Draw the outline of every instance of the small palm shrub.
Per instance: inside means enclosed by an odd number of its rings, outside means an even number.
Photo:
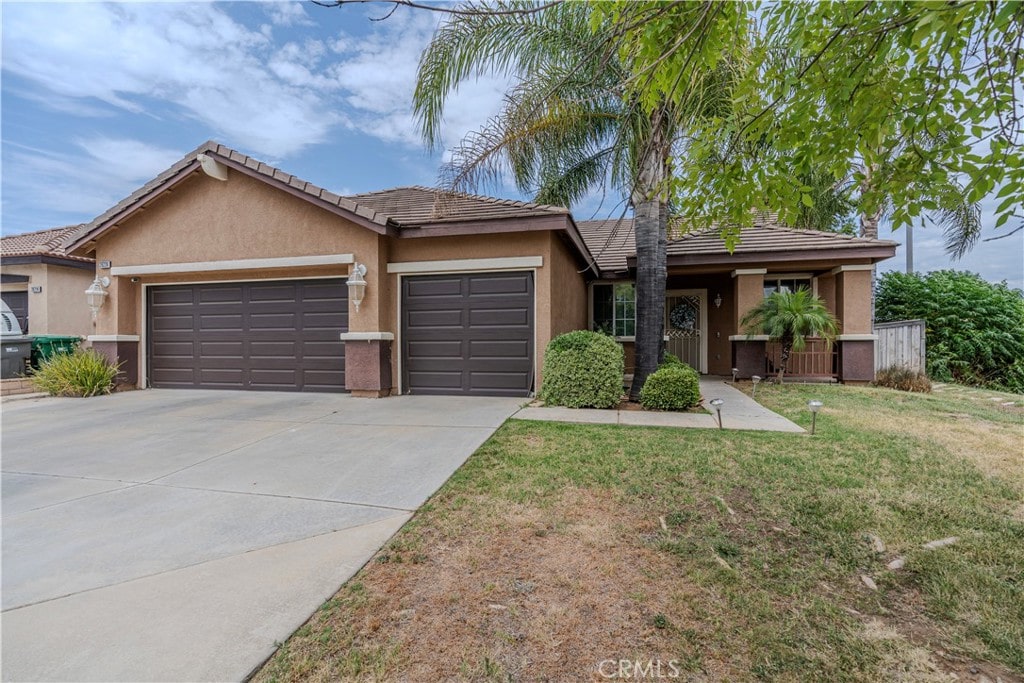
[[[39,390],[54,396],[79,397],[86,397],[109,393],[119,369],[119,364],[113,364],[106,357],[92,349],[76,349],[72,354],[56,354],[48,360],[42,362],[32,378],[35,385]]]
[[[623,347],[610,336],[590,331],[575,331],[555,337],[547,346],[543,368],[543,382],[539,396],[546,404],[576,408],[609,408],[617,405],[623,393],[624,363]]]
[[[912,370],[903,366],[893,365],[878,372],[874,382],[875,386],[885,387],[909,392],[930,393],[932,389],[931,383],[926,374],[922,372]]]
[[[700,401],[699,376],[694,369],[678,360],[674,363],[664,364],[647,378],[640,394],[640,402],[644,408],[662,410],[684,410],[696,405]]]

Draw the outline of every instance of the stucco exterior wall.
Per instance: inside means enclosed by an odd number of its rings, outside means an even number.
[[[835,281],[836,314],[840,321],[842,334],[872,334],[871,288],[872,284],[872,272],[869,268],[862,270],[843,270],[836,274]]]
[[[550,263],[552,283],[551,332],[552,337],[571,331],[587,329],[588,321],[588,304],[587,283],[585,274],[580,272],[583,266],[558,235],[551,233],[551,254]]]
[[[87,305],[84,293],[91,283],[95,275],[91,270],[40,263],[36,264],[4,265],[2,271],[6,274],[29,276],[29,281],[26,285],[16,284],[3,285],[4,291],[13,290],[27,291],[30,334],[44,334],[78,336],[86,336],[92,333],[93,326],[90,312]],[[32,292],[32,286],[40,286],[43,290],[38,293]]]

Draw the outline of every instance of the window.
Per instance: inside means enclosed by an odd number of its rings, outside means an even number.
[[[791,277],[781,277],[766,275],[764,281],[764,296],[767,297],[772,294],[779,291],[788,293],[797,291],[799,289],[811,290],[811,279],[809,276]]]
[[[595,283],[593,287],[593,329],[618,337],[635,337],[636,304],[635,299],[635,285],[631,283]]]

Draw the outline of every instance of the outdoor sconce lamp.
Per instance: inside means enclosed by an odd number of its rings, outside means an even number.
[[[823,405],[822,401],[818,400],[810,400],[808,403],[808,407],[812,414],[812,422],[811,435],[815,435],[816,420],[816,416],[818,412]]]
[[[753,396],[756,396],[756,390],[758,383],[763,379],[757,375],[753,375],[751,378],[753,384],[752,393]]]
[[[723,302],[722,296],[721,293],[717,293],[715,298],[713,302],[716,308],[720,308]]]
[[[718,425],[720,429],[723,429],[721,412],[721,408],[724,403],[724,400],[720,398],[711,399],[710,404],[715,408],[717,415]]]
[[[107,277],[101,277],[97,276],[89,287],[85,292],[87,303],[91,311],[93,320],[95,320],[106,299],[109,295],[105,288],[110,286],[110,279]]]
[[[346,282],[350,300],[354,305],[356,311],[359,311],[360,305],[364,298],[366,286],[366,282],[364,278],[367,271],[366,266],[358,263],[354,263],[349,277]]]

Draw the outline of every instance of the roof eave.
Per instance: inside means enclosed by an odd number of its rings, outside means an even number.
[[[815,261],[833,261],[838,264],[845,261],[862,260],[867,259],[874,263],[893,257],[897,251],[894,243],[841,248],[825,248],[801,250],[784,250],[759,252],[695,254],[669,255],[667,259],[667,266],[697,266],[757,263]],[[636,255],[627,257],[627,262],[630,268],[635,267]]]

